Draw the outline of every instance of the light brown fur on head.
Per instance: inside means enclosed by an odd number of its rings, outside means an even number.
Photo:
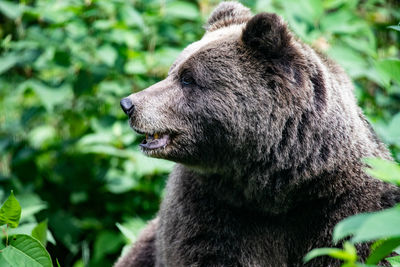
[[[356,103],[351,82],[340,67],[294,37],[285,22],[276,14],[262,13],[251,17],[248,9],[237,3],[225,2],[218,6],[209,19],[206,33],[201,40],[188,46],[172,66],[166,79],[141,92],[128,97],[135,108],[130,118],[131,125],[137,131],[150,134],[161,133],[168,137],[168,144],[161,148],[143,150],[147,155],[172,160],[179,163],[170,176],[159,215],[160,219],[155,236],[156,266],[300,266],[304,255],[311,248],[331,245],[331,233],[334,225],[343,218],[356,213],[380,209],[391,206],[400,199],[398,189],[365,175],[361,158],[374,156],[391,159],[388,151],[378,139]],[[324,257],[312,262],[309,266],[339,266],[339,262]],[[360,246],[362,257],[368,254],[367,246]]]

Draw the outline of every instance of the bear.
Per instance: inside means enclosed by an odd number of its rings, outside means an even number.
[[[359,213],[379,210],[390,207],[400,201],[399,189],[369,176],[364,171],[363,157],[391,158],[390,153],[374,132],[356,102],[351,81],[342,69],[333,61],[296,38],[282,18],[273,13],[261,13],[253,16],[248,8],[237,2],[222,2],[210,15],[203,38],[185,48],[172,65],[166,78],[150,87],[121,100],[120,105],[129,118],[129,123],[135,132],[146,135],[140,146],[143,153],[151,157],[166,159],[177,163],[168,179],[165,195],[156,218],[150,222],[126,256],[119,259],[115,266],[147,266],[168,267],[191,266],[230,266],[263,267],[304,266],[303,257],[314,248],[332,246],[332,232],[335,225],[344,218]],[[320,257],[307,262],[305,266],[340,266],[340,261],[329,257]],[[369,252],[368,245],[362,244],[357,247],[361,259],[365,259]]]

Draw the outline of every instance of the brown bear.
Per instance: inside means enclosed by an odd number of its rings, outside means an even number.
[[[177,163],[167,182],[166,193],[156,220],[151,221],[129,253],[118,261],[115,266],[155,266],[160,267],[199,266],[259,266],[265,267],[302,266],[304,255],[313,248],[332,246],[332,231],[336,223],[344,218],[357,213],[383,209],[394,205],[400,198],[399,190],[367,175],[363,170],[362,157],[380,157],[390,159],[388,151],[378,139],[356,103],[351,81],[339,66],[297,39],[279,16],[267,12],[252,16],[248,8],[234,2],[223,2],[210,15],[203,38],[187,47],[171,67],[167,78],[145,90],[129,96],[121,101],[122,108],[129,115],[131,128],[147,137],[139,146],[147,156],[171,160]],[[327,257],[321,257],[308,262],[307,266],[340,266],[340,261]],[[368,245],[361,245],[357,248],[364,259],[368,253]]]

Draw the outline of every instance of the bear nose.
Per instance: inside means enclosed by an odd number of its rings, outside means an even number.
[[[124,112],[128,115],[130,115],[132,114],[134,110],[134,106],[132,102],[129,97],[125,97],[127,98],[123,98],[120,102],[121,107]]]

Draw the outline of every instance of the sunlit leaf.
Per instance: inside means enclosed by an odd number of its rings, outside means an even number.
[[[0,225],[8,224],[11,228],[14,228],[18,226],[21,215],[21,207],[18,201],[15,197],[13,191],[11,191],[11,194],[3,204],[0,209]]]
[[[16,19],[22,15],[23,9],[24,6],[22,5],[17,4],[13,2],[9,1],[0,0],[0,12],[4,14],[6,16],[12,19]]]
[[[97,53],[102,62],[103,62],[109,66],[111,66],[110,67],[114,65],[118,55],[117,51],[110,45],[103,45],[98,49]]]
[[[400,237],[400,228],[398,227],[400,224],[400,205],[392,208],[377,212],[360,214],[349,217],[338,223],[334,229],[333,240],[336,242],[350,235],[352,236],[351,241],[355,243],[362,242],[371,241],[383,238],[394,237]]]
[[[366,261],[367,264],[378,264],[382,259],[390,254],[393,250],[399,246],[400,246],[400,237],[398,238],[390,238],[386,240],[382,240],[375,243],[376,244],[371,251],[371,252]]]
[[[175,18],[191,20],[195,20],[199,18],[199,10],[196,6],[195,4],[189,2],[179,1],[172,1],[167,4],[166,11],[166,16]]]
[[[32,231],[32,237],[36,238],[45,248],[47,244],[47,234],[48,224],[47,220],[44,220],[35,227]]]
[[[37,240],[27,235],[15,235],[10,238],[10,243],[2,252],[4,258],[11,266],[16,267],[24,266],[35,267],[53,267],[52,262],[50,256],[46,250],[41,243]]]
[[[364,160],[371,167],[366,169],[366,172],[372,176],[376,178],[380,179],[386,182],[392,183],[400,186],[400,167],[397,163],[382,159],[378,158],[369,158]]]
[[[381,78],[385,84],[389,84],[390,80],[396,81],[396,82],[400,84],[400,60],[398,59],[383,59],[385,60],[381,60],[376,63],[376,67],[381,77]]]
[[[146,66],[141,60],[137,59],[136,60],[132,60],[127,62],[124,67],[125,72],[128,74],[143,74],[147,72],[147,68]]]
[[[304,262],[306,262],[310,261],[310,260],[320,256],[329,256],[337,259],[349,261],[353,262],[357,259],[357,255],[355,254],[351,254],[343,250],[336,248],[317,248],[319,249],[314,249],[307,254],[304,258]]]
[[[400,25],[395,25],[397,26],[388,26],[388,28],[398,31],[400,31]]]
[[[400,267],[400,256],[396,256],[387,258],[385,259],[390,263],[392,267]]]
[[[20,58],[19,57],[17,54],[9,53],[11,54],[2,55],[4,56],[0,57],[0,74],[1,74],[7,71],[11,68],[15,66],[18,62]]]
[[[116,252],[121,248],[119,247],[123,244],[123,240],[120,235],[120,234],[109,231],[105,231],[100,233],[101,234],[96,237],[96,240],[94,244],[94,253],[93,258],[97,260],[97,259],[101,259],[102,256]]]
[[[116,225],[123,235],[128,239],[130,243],[134,243],[136,241],[139,234],[142,229],[146,226],[146,222],[143,220],[139,218],[135,218],[123,224],[117,223],[116,224]]]

